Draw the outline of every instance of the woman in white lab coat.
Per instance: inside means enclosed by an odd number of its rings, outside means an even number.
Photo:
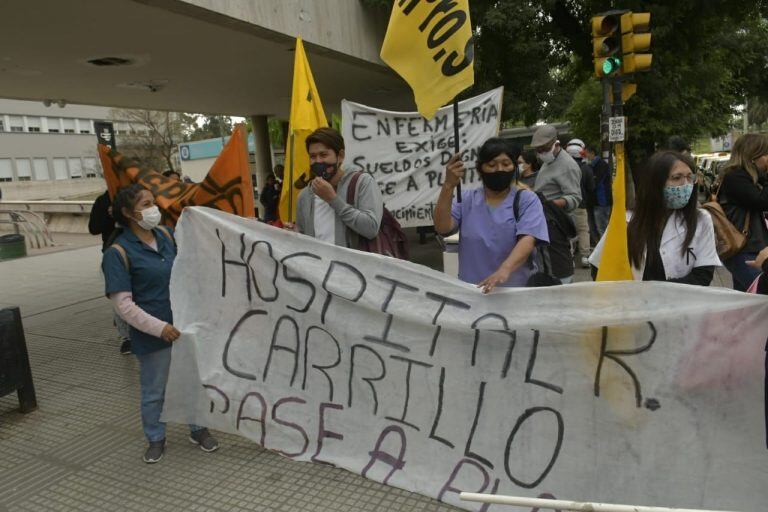
[[[711,218],[707,212],[698,208],[693,161],[689,157],[674,151],[663,151],[655,154],[641,174],[637,195],[636,207],[627,227],[628,249],[634,280],[674,282],[707,286],[711,283],[715,268],[721,264],[716,251],[714,230]],[[590,257],[590,263],[595,267],[599,267],[605,239],[605,234]]]

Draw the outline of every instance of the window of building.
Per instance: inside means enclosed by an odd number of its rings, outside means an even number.
[[[50,176],[48,166],[48,162],[46,158],[34,158],[33,162],[34,176],[35,180],[41,181],[50,180]]]
[[[60,118],[50,118],[50,116],[47,120],[48,130],[49,133],[60,133],[61,131],[61,122]]]
[[[15,132],[24,132],[23,124],[23,120],[21,116],[9,116],[9,123],[10,131]]]
[[[82,162],[80,158],[69,158],[69,163],[70,177],[73,179],[79,179],[83,177]]]
[[[62,121],[63,132],[66,133],[76,133],[75,126],[75,120],[70,118],[63,118]]]
[[[91,128],[91,122],[88,120],[84,119],[80,119],[79,121],[78,119],[79,128],[79,132],[82,134],[88,134],[92,133]]]
[[[26,118],[27,126],[27,130],[30,132],[41,132],[41,118],[34,116],[27,116]]]
[[[67,162],[65,158],[54,158],[53,163],[55,179],[58,180],[67,180],[69,177],[67,167]]]
[[[6,131],[5,130],[4,119],[0,118],[0,132]]]
[[[0,159],[0,182],[5,182],[12,181],[13,179],[12,164],[11,159],[7,158],[2,158],[4,159]]]
[[[17,176],[19,181],[31,181],[32,177],[32,167],[30,159],[26,158],[18,158],[15,160],[16,166]]]
[[[93,178],[97,177],[101,175],[101,171],[100,164],[96,158],[90,157],[84,157],[84,167],[85,173],[87,178]]]

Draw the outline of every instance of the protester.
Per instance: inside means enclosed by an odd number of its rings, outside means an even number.
[[[102,252],[105,251],[115,229],[115,222],[112,216],[112,207],[109,192],[107,190],[95,200],[90,212],[88,228],[90,233],[94,235],[100,234],[102,239]],[[120,354],[127,355],[131,353],[131,348],[129,328],[126,322],[115,311],[113,315],[113,324],[117,329],[120,342]]]
[[[276,221],[278,218],[278,210],[280,195],[280,188],[274,175],[271,174],[267,176],[266,183],[259,195],[259,199],[264,207],[264,213],[263,220],[268,223]]]
[[[741,231],[746,228],[747,242],[744,248],[737,254],[724,262],[732,276],[734,289],[745,292],[760,271],[747,265],[745,261],[754,260],[759,252],[768,245],[768,229],[764,212],[768,211],[768,155],[768,135],[760,134],[745,134],[736,140],[733,147],[730,160],[725,169],[718,197],[728,218],[735,228]]]
[[[595,188],[593,172],[591,166],[584,162],[585,148],[585,143],[579,139],[573,139],[566,144],[566,151],[574,160],[578,164],[581,171],[580,187],[581,189],[581,200],[578,206],[572,213],[576,227],[578,239],[578,248],[581,259],[582,267],[589,268],[588,258],[591,253],[592,247],[590,239],[590,218],[594,202],[594,192]]]
[[[346,200],[348,187],[355,173],[346,173],[343,166],[344,156],[344,141],[340,133],[332,128],[324,127],[316,130],[306,138],[306,147],[310,158],[311,170],[314,176],[308,187],[304,188],[297,199],[296,212],[296,227],[299,232],[336,245],[351,248],[357,248],[360,236],[371,239],[377,236],[381,224],[384,206],[382,196],[378,185],[373,177],[367,173],[360,174],[354,192],[354,204],[348,204]],[[287,228],[294,228],[290,223],[285,223]]]
[[[540,266],[544,271],[553,275],[565,284],[572,282],[574,271],[573,257],[571,251],[570,238],[575,235],[575,227],[569,215],[562,214],[573,211],[581,201],[580,183],[581,179],[581,171],[578,165],[568,153],[561,148],[555,127],[548,125],[543,125],[534,132],[531,144],[543,164],[536,177],[534,189],[547,202],[543,204],[549,227],[549,244],[540,253]],[[548,202],[554,208],[548,208]]]
[[[534,189],[535,181],[539,170],[540,164],[535,151],[531,150],[526,150],[521,153],[517,160],[518,166],[518,182],[526,186],[532,190]]]
[[[104,252],[102,266],[106,281],[106,294],[113,302],[118,312],[131,327],[132,350],[140,363],[141,413],[143,429],[149,445],[143,456],[144,463],[155,463],[161,460],[165,449],[166,425],[160,421],[171,358],[171,343],[180,338],[180,333],[173,325],[169,287],[171,271],[176,254],[176,247],[171,228],[159,227],[161,215],[150,192],[139,185],[122,188],[116,195],[113,206],[113,216],[121,227],[115,231],[114,243]],[[205,428],[190,424],[190,441],[199,445],[203,451],[209,452],[218,449],[218,443]]]
[[[612,207],[612,178],[611,171],[607,163],[600,156],[595,146],[591,145],[587,145],[585,149],[585,156],[587,161],[592,168],[595,185],[595,193],[594,197],[595,203],[592,210],[597,238],[601,238],[607,228],[610,218]]]
[[[646,281],[665,281],[706,286],[711,283],[715,267],[722,265],[717,255],[713,223],[709,213],[699,208],[695,191],[695,165],[690,158],[679,152],[666,150],[656,153],[650,160],[646,170],[640,176],[636,207],[627,228],[629,257],[634,279]],[[599,267],[605,240],[604,235],[590,258],[590,263],[595,267]]]
[[[445,178],[434,212],[435,228],[438,233],[446,235],[459,231],[459,279],[477,285],[486,294],[498,286],[507,287],[524,286],[537,269],[532,257],[537,244],[548,242],[547,226],[541,203],[534,192],[513,186],[520,149],[508,141],[500,138],[491,138],[480,147],[476,168],[482,181],[483,187],[462,191],[462,202],[453,199],[455,189],[464,175],[465,169],[460,155],[454,155],[446,165]]]
[[[283,181],[284,173],[284,165],[282,164],[276,164],[273,169],[273,173],[279,185],[282,185]]]

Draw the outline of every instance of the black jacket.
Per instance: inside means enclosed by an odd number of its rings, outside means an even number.
[[[564,209],[545,199],[542,194],[538,194],[542,204],[548,228],[549,244],[543,244],[538,247],[537,256],[537,264],[540,271],[559,279],[574,276],[574,267],[570,244],[570,239],[575,237],[577,233],[574,223],[571,217]]]
[[[106,244],[115,228],[115,221],[109,213],[109,208],[111,205],[111,200],[108,192],[105,192],[95,200],[90,213],[88,229],[92,235],[101,234],[103,245],[103,250],[106,249]]]
[[[594,172],[591,166],[584,162],[578,162],[582,173],[580,182],[582,198],[579,208],[591,208],[596,205],[595,185]]]
[[[726,174],[723,178],[719,192],[718,199],[731,223],[741,232],[745,224],[747,212],[750,214],[748,230],[748,241],[742,252],[757,253],[768,245],[768,229],[765,224],[763,212],[768,210],[768,177],[762,175],[756,185],[746,169],[738,169]]]

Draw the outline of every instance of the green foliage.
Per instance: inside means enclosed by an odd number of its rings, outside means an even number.
[[[590,16],[618,7],[651,14],[653,66],[650,72],[637,75],[638,93],[627,104],[625,113],[629,118],[629,146],[632,157],[642,158],[672,135],[679,135],[691,141],[700,135],[716,135],[727,131],[737,106],[743,103],[746,97],[768,100],[768,26],[765,20],[768,10],[766,1],[742,0],[679,0],[657,1],[627,0],[617,4],[603,0],[474,0],[471,5],[476,34],[476,92],[500,85],[505,85],[504,120],[530,125],[537,121],[570,120],[574,134],[596,143],[599,126],[600,85],[592,75]]]
[[[190,135],[189,140],[193,141],[221,137],[227,137],[232,134],[233,126],[230,116],[204,116],[198,116],[203,119],[202,125],[197,125]]]
[[[583,82],[573,95],[573,98],[565,113],[565,119],[571,123],[571,133],[576,134],[588,144],[600,145],[600,118],[602,106],[602,88],[600,83],[595,80],[588,80]]]

